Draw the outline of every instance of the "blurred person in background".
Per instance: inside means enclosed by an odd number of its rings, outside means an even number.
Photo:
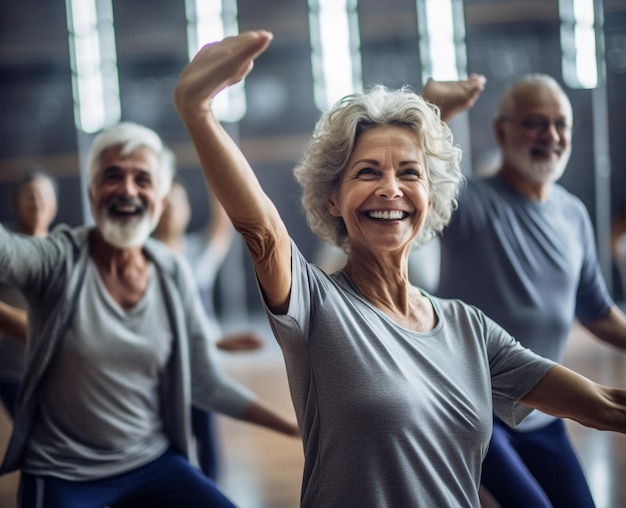
[[[214,342],[218,337],[203,309],[189,265],[159,242],[149,238],[160,217],[173,176],[162,141],[154,131],[135,123],[123,122],[100,133],[93,140],[88,159],[88,194],[95,225],[75,228],[60,226],[44,238],[16,234],[0,225],[0,282],[20,289],[28,303],[28,345],[26,367],[16,409],[13,430],[0,473],[20,469],[19,507],[56,506],[68,508],[207,506],[232,507],[232,502],[192,464],[191,404],[293,436],[299,436],[296,421],[273,410],[244,387],[225,375],[215,360]]]
[[[573,116],[571,103],[562,88],[552,77],[542,74],[529,74],[518,79],[501,93],[493,126],[500,153],[500,161],[493,176],[468,179],[460,194],[457,211],[443,233],[440,285],[437,294],[445,298],[458,298],[479,308],[533,352],[560,363],[575,319],[597,338],[620,349],[626,348],[626,318],[610,297],[598,264],[594,233],[589,215],[583,203],[557,183],[566,168],[571,152]],[[501,505],[507,507],[593,507],[594,501],[562,419],[538,410],[533,412],[513,430],[496,415],[491,443],[483,465],[482,482]]]
[[[13,418],[17,396],[24,367],[26,338],[22,324],[26,323],[26,303],[22,295],[16,288],[0,284],[0,399],[8,415]],[[19,179],[13,187],[10,199],[15,220],[14,231],[21,234],[39,238],[46,237],[58,211],[58,186],[56,181],[43,167],[34,166],[24,169]]]

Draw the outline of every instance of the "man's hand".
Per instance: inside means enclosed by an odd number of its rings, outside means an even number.
[[[422,91],[422,97],[428,101],[438,106],[441,112],[441,117],[444,122],[449,123],[454,116],[471,108],[481,94],[485,87],[486,83],[486,78],[478,74],[471,74],[468,79],[460,81],[436,81],[432,79],[428,80]]]

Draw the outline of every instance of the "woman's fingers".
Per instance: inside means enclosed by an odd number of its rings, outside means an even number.
[[[260,55],[268,46],[272,39],[272,33],[260,30],[256,31],[245,32],[240,35],[226,38],[222,41],[205,45],[196,55],[184,70],[174,91],[174,103],[179,110],[189,106],[195,108],[199,105],[204,108],[209,104],[211,99],[223,89],[244,79],[253,67],[254,59]]]

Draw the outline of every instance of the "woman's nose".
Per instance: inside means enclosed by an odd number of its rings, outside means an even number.
[[[389,199],[393,199],[401,196],[402,192],[399,185],[395,175],[384,175],[381,179],[377,191],[377,196]]]

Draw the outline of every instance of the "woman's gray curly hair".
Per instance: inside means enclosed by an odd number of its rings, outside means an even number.
[[[302,189],[302,201],[308,225],[319,238],[348,252],[348,240],[346,227],[342,218],[333,216],[328,209],[329,200],[339,188],[343,171],[352,153],[357,137],[364,131],[383,125],[398,125],[407,126],[416,134],[425,156],[432,206],[424,225],[414,242],[415,247],[425,244],[445,227],[457,205],[457,197],[463,178],[460,168],[461,150],[453,144],[453,136],[448,126],[441,120],[438,108],[426,101],[407,86],[397,90],[391,90],[381,85],[376,85],[365,92],[349,95],[337,102],[332,109],[322,115],[301,160],[294,170],[295,177]]]

